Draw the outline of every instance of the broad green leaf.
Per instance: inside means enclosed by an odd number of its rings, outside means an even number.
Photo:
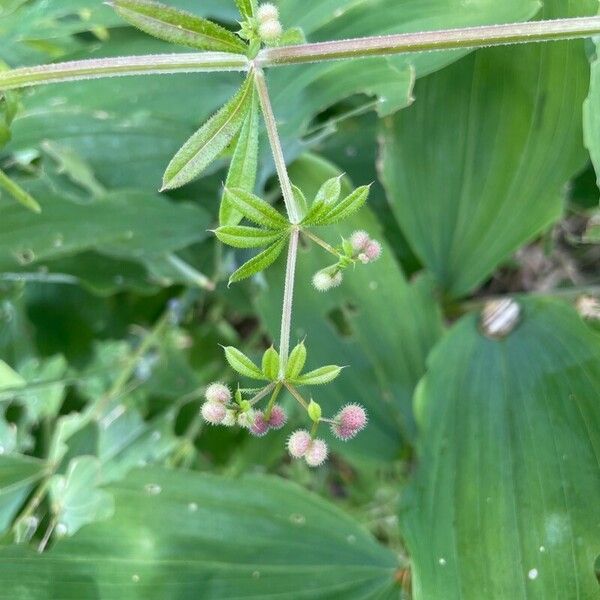
[[[10,178],[0,169],[0,188],[4,189],[5,191],[22,205],[35,213],[41,212],[41,208],[37,201],[20,186]]]
[[[52,510],[58,520],[56,528],[57,535],[72,535],[84,525],[95,521],[109,518],[115,509],[111,494],[105,490],[99,489],[101,467],[100,462],[97,458],[90,456],[82,456],[74,459],[70,462],[65,475],[53,475],[49,488]]]
[[[415,405],[419,426],[418,469],[400,513],[401,525],[413,565],[413,591],[415,600],[520,600],[565,598],[596,599],[599,590],[593,564],[600,552],[600,486],[600,406],[597,400],[600,387],[600,336],[590,331],[572,309],[554,300],[523,300],[522,322],[504,340],[489,340],[480,332],[477,314],[464,317],[434,350],[428,362],[429,369],[416,394]]]
[[[176,154],[168,165],[163,177],[163,190],[180,187],[200,175],[219,155],[233,139],[241,127],[252,105],[254,82],[253,76],[249,75],[242,86],[229,102],[207,121],[182,147]]]
[[[253,227],[239,226],[223,226],[215,230],[215,234],[220,241],[228,245],[238,248],[254,248],[268,245],[276,241],[283,236],[283,232],[279,231],[261,229]]]
[[[244,376],[254,379],[259,379],[264,380],[265,378],[261,370],[258,366],[253,363],[253,361],[240,351],[233,346],[224,347],[225,357],[229,365],[238,373]]]
[[[229,280],[229,284],[245,279],[253,275],[266,269],[274,263],[283,250],[287,243],[287,238],[283,238],[273,244],[253,258],[245,263],[230,276]]]
[[[380,545],[355,521],[335,507],[299,486],[273,477],[253,476],[231,479],[190,471],[182,472],[154,468],[133,471],[125,481],[106,488],[115,498],[116,512],[110,520],[83,528],[72,538],[60,540],[43,556],[22,547],[0,549],[0,597],[14,599],[20,596],[33,600],[55,598],[144,598],[148,600],[215,598],[265,598],[272,595],[310,600],[360,600],[364,598],[390,599],[398,597],[398,588],[393,576],[398,564],[395,555]]]
[[[268,380],[274,380],[278,378],[279,372],[279,365],[280,361],[278,353],[272,345],[263,355],[262,362],[262,372]]]
[[[454,296],[464,295],[476,287],[516,250],[552,225],[562,215],[565,184],[585,165],[586,154],[582,144],[580,108],[588,89],[588,66],[582,41],[574,41],[478,51],[458,63],[417,83],[415,94],[418,100],[413,106],[385,122],[383,128],[383,177],[392,210],[417,255],[434,274],[446,291]],[[597,3],[591,0],[565,3],[560,0],[544,2],[544,19],[596,13]],[[443,106],[444,110],[432,110],[432,106]]]
[[[249,220],[268,228],[280,230],[289,225],[287,220],[275,209],[271,205],[248,191],[241,189],[234,188],[232,189],[226,189],[226,193],[232,206]]]
[[[5,205],[0,202],[0,269],[4,271],[16,271],[33,266],[44,266],[44,261],[75,255],[86,250],[95,250],[108,256],[127,258],[136,262],[151,261],[153,256],[175,251],[206,238],[209,215],[202,209],[191,205],[171,202],[161,197],[137,192],[115,192],[88,203],[75,202],[45,190],[43,204],[44,212],[40,215],[35,215],[13,204]]]
[[[215,23],[192,14],[149,0],[111,0],[110,4],[114,7],[118,14],[129,23],[149,34],[162,40],[203,50],[230,52],[244,54],[246,50],[246,44],[236,35]]]
[[[295,379],[301,373],[307,358],[307,353],[305,343],[301,342],[294,347],[290,353],[289,356],[285,375],[287,379]]]
[[[306,373],[295,378],[294,382],[300,385],[320,385],[328,383],[336,379],[342,370],[341,367],[334,365],[327,365]]]
[[[376,97],[376,101],[368,103],[382,115],[389,115],[412,104],[414,80],[454,62],[469,51],[431,52],[387,58],[375,58],[335,63],[292,66],[269,73],[275,110],[282,125],[283,138],[297,139],[299,132],[305,132],[315,116],[334,104],[353,94],[365,94]],[[308,4],[303,0],[282,0],[278,3],[282,23],[301,27],[311,42],[351,38],[359,36],[392,34],[528,20],[540,9],[539,0],[478,0],[474,2],[463,2],[459,0],[429,0],[425,2],[417,0],[366,0],[359,2],[352,0],[324,0]]]
[[[335,224],[347,218],[362,208],[368,198],[370,186],[361,186],[347,196],[336,204],[332,206],[324,205],[323,209],[318,212],[314,217],[314,221],[307,219],[306,224],[312,225],[312,224],[320,226]]]
[[[375,263],[346,270],[341,286],[322,295],[311,287],[312,275],[327,264],[329,257],[320,247],[312,245],[302,253],[302,260],[298,261],[291,342],[304,339],[309,351],[308,369],[333,361],[347,366],[342,377],[314,398],[321,403],[325,415],[330,416],[350,401],[365,405],[369,415],[369,425],[351,444],[330,440],[332,448],[358,460],[391,460],[398,456],[405,442],[415,436],[411,402],[414,387],[425,371],[425,358],[441,334],[442,324],[430,281],[421,278],[409,285],[393,256],[391,248],[384,241],[382,257]],[[257,299],[257,308],[268,330],[274,335],[279,330],[284,268],[282,263],[266,272],[267,286]],[[310,196],[316,194],[322,182],[340,173],[330,166],[326,169],[313,161],[299,161],[290,168],[290,175]],[[381,227],[368,210],[364,209],[341,226],[324,229],[320,235],[331,243],[338,243],[341,235],[347,237],[356,229],[366,229],[374,238],[381,239]]]
[[[254,89],[252,103],[240,132],[225,183],[225,188],[239,188],[249,192],[253,192],[256,178],[258,163],[258,149],[259,111],[257,96]],[[242,218],[241,214],[232,207],[228,199],[228,195],[224,191],[222,195],[219,215],[219,221],[221,225],[237,225]]]
[[[338,201],[341,193],[341,176],[328,179],[320,188],[314,200],[315,204],[335,205]]]
[[[26,382],[24,378],[7,364],[7,363],[0,359],[0,391],[16,389],[26,386]]]
[[[39,460],[29,457],[18,455],[0,455],[0,532],[4,532],[10,525],[17,512],[37,481],[41,479],[47,470],[45,463]]]
[[[236,5],[242,17],[245,18],[254,17],[254,0],[235,0]]]

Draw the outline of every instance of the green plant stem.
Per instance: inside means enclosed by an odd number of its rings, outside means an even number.
[[[283,382],[286,388],[290,393],[298,402],[305,410],[308,410],[308,404],[298,391],[297,392],[296,388],[287,382]]]
[[[249,402],[251,406],[253,406],[270,393],[276,385],[276,383],[272,382],[256,394]]]
[[[282,387],[282,383],[278,382],[274,389],[264,414],[266,420],[268,421],[271,416],[272,410],[278,397]]]
[[[255,67],[264,67],[419,52],[463,48],[471,49],[481,47],[585,38],[600,34],[600,16],[587,17],[495,25],[370,37],[263,49],[254,60]],[[120,57],[74,61],[22,68],[0,72],[0,89],[5,90],[68,81],[118,76],[161,74],[186,72],[243,71],[250,69],[251,63],[246,56],[219,52],[204,52]]]
[[[293,193],[278,132],[276,120],[272,107],[264,72],[260,69],[255,69],[255,82],[266,127],[270,145],[279,181],[285,205],[289,219],[292,224],[296,224],[300,222],[301,218],[301,212]]]
[[[307,237],[323,248],[323,249],[332,254],[338,258],[340,257],[340,253],[332,246],[317,236],[313,234],[310,231],[302,229],[302,233]]]
[[[600,32],[600,16],[561,19],[464,28],[369,37],[263,49],[254,61],[259,67],[264,67],[345,59],[439,50],[482,47],[546,41],[554,41],[594,36]]]
[[[0,89],[7,90],[45,84],[120,76],[223,71],[246,71],[249,67],[249,62],[246,56],[219,52],[204,52],[202,53],[186,53],[147,55],[118,57],[73,61],[21,68],[0,72]]]

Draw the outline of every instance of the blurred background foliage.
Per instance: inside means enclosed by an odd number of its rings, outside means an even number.
[[[244,433],[203,426],[198,415],[203,387],[214,380],[233,381],[218,345],[236,344],[255,359],[277,337],[284,265],[228,290],[227,277],[246,257],[217,244],[212,234],[230,149],[204,178],[172,193],[157,193],[165,165],[184,141],[239,85],[239,74],[147,76],[62,84],[8,94],[0,102],[0,168],[39,202],[41,213],[30,212],[5,191],[0,194],[0,547],[0,598],[292,598],[589,599],[599,597],[600,513],[600,388],[598,192],[594,167],[600,168],[600,74],[593,42],[579,42],[437,53],[274,69],[269,78],[292,180],[310,196],[326,178],[345,172],[347,184],[373,183],[370,206],[342,228],[329,228],[323,236],[332,243],[359,226],[384,240],[384,257],[370,268],[350,274],[341,288],[322,296],[310,287],[310,277],[326,263],[318,248],[301,249],[292,341],[307,337],[309,368],[332,361],[349,366],[337,382],[317,394],[329,412],[356,400],[367,407],[371,424],[352,445],[335,442],[328,466],[316,471],[286,458],[284,429],[258,441]],[[283,24],[301,27],[310,41],[597,13],[596,0],[459,0],[279,1]],[[9,67],[80,58],[182,51],[126,27],[110,8],[95,0],[0,0],[0,59]],[[522,306],[521,324],[505,340],[490,340],[481,333],[477,316],[486,298],[515,294]],[[170,0],[171,4],[235,27],[235,2]],[[279,202],[273,166],[263,138],[258,187],[270,201]],[[288,397],[292,428],[299,420]],[[50,549],[38,558],[30,547]]]

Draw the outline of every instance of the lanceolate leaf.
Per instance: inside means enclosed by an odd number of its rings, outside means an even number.
[[[418,469],[401,511],[401,524],[413,564],[414,600],[527,600],[568,598],[584,600],[598,597],[599,589],[593,564],[600,553],[600,434],[600,337],[587,328],[575,311],[555,300],[524,300],[522,322],[503,340],[490,340],[480,332],[477,314],[464,317],[436,348],[430,358],[428,373],[416,393],[415,408],[420,431],[418,446]]]
[[[253,227],[239,226],[224,226],[215,230],[215,234],[220,241],[231,246],[238,248],[254,248],[268,245],[276,241],[284,235],[281,231],[268,230]]]
[[[300,216],[302,218],[305,216],[308,210],[307,202],[304,194],[300,188],[292,184],[292,192],[296,203],[299,208]]]
[[[301,372],[305,363],[307,355],[307,351],[304,342],[302,342],[294,347],[289,356],[285,375],[287,379],[295,379]]]
[[[333,365],[327,365],[329,366],[324,366],[309,372],[294,379],[294,381],[300,385],[319,385],[328,383],[337,378],[341,371],[341,367]]]
[[[272,345],[268,350],[264,353],[262,361],[262,371],[265,376],[270,380],[274,380],[278,377],[279,369],[279,354]]]
[[[197,49],[238,53],[245,53],[247,47],[240,38],[231,32],[212,22],[184,11],[149,0],[112,0],[112,4],[116,10],[126,21],[145,32],[157,38],[173,43],[192,47]]]
[[[211,164],[233,139],[239,130],[252,104],[253,90],[253,76],[250,75],[233,98],[194,134],[175,155],[166,169],[163,179],[163,189],[170,189],[182,186],[198,176],[207,166]]]
[[[0,597],[4,600],[96,599],[193,600],[231,599],[246,600],[274,597],[283,599],[300,598],[304,600],[391,600],[398,597],[398,584],[393,578],[398,565],[394,553],[380,545],[359,524],[336,507],[297,485],[274,477],[250,476],[232,479],[194,472],[150,468],[133,471],[125,480],[106,488],[115,498],[116,513],[110,520],[85,527],[72,538],[60,540],[45,554],[14,546],[0,550]]]
[[[259,367],[253,363],[253,361],[235,347],[229,346],[224,348],[226,360],[235,371],[244,376],[254,379],[265,379],[265,378]]]
[[[251,106],[241,129],[239,135],[229,169],[225,185],[226,188],[239,188],[249,192],[254,191],[258,162],[258,128],[259,110],[256,90],[253,90],[253,96]],[[242,218],[242,214],[231,206],[228,196],[224,191],[222,195],[219,216],[220,225],[237,225]]]
[[[251,193],[239,188],[227,189],[226,193],[232,206],[248,219],[260,225],[274,229],[281,229],[288,226],[288,221],[268,203]]]
[[[242,17],[247,18],[254,16],[254,0],[235,0],[237,6],[240,13]]]
[[[361,208],[366,202],[369,192],[370,186],[361,186],[355,190],[345,198],[338,203],[328,208],[326,205],[315,215],[305,221],[308,225],[329,225],[334,224],[350,216]]]
[[[232,274],[229,280],[229,284],[245,279],[265,269],[275,262],[283,250],[287,242],[287,238],[282,238],[282,239],[274,243],[265,250],[253,258],[248,261]]]

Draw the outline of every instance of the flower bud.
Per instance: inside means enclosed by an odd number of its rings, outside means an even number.
[[[295,458],[301,458],[307,451],[311,443],[311,437],[308,431],[304,430],[298,430],[289,437],[287,444],[288,451],[291,456]]]
[[[313,277],[312,282],[314,287],[319,291],[327,291],[331,289],[340,285],[343,279],[341,271],[336,271],[336,273],[332,275],[331,273],[326,270],[321,270],[316,273]]]
[[[322,410],[320,405],[311,399],[309,404],[307,410],[309,416],[313,422],[318,422],[321,418],[322,414]]]
[[[207,402],[202,405],[201,412],[202,416],[206,422],[213,425],[217,425],[221,423],[226,416],[227,411],[224,405],[220,403],[216,402]]]
[[[269,425],[265,419],[262,411],[256,411],[253,424],[250,428],[250,433],[255,436],[262,437],[268,433],[269,429]]]
[[[208,402],[213,402],[217,403],[226,404],[231,400],[231,393],[228,387],[221,383],[217,382],[208,386],[205,393],[205,397]]]
[[[364,249],[364,253],[368,259],[369,262],[372,262],[376,260],[381,256],[382,249],[380,243],[375,240],[370,240],[367,244]]]
[[[367,232],[360,230],[353,232],[350,238],[350,242],[353,249],[357,252],[364,250],[364,249],[370,240],[369,234]]]
[[[304,458],[307,464],[311,467],[317,467],[324,463],[328,455],[328,449],[326,443],[320,439],[313,439],[310,443],[304,455]]]
[[[261,39],[266,42],[272,42],[277,40],[282,35],[283,31],[282,27],[279,21],[275,20],[269,20],[260,24],[259,27],[258,32]]]
[[[257,12],[257,16],[260,23],[264,23],[268,21],[273,20],[277,21],[279,18],[279,13],[278,8],[274,5],[270,3],[264,3],[259,6]]]
[[[224,419],[221,421],[221,425],[228,427],[230,427],[235,426],[236,422],[236,416],[235,411],[231,409],[227,409],[226,412]]]
[[[253,426],[255,419],[255,411],[251,409],[238,413],[237,418],[237,424],[242,427],[249,429]]]
[[[272,407],[270,418],[269,417],[268,423],[269,427],[276,430],[280,429],[284,426],[287,421],[287,415],[283,409],[280,406],[276,405]]]
[[[366,426],[368,418],[365,409],[361,406],[357,404],[349,404],[342,409],[335,418],[331,428],[334,435],[340,439],[345,441],[352,438]]]

